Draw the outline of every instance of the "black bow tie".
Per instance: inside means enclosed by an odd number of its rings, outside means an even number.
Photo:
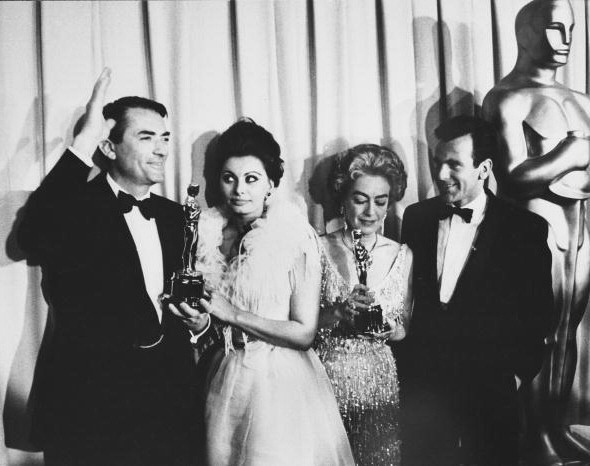
[[[132,210],[133,206],[137,206],[139,209],[141,214],[148,220],[154,217],[153,206],[153,202],[151,196],[143,200],[138,200],[134,197],[122,191],[119,191],[118,196],[119,205],[123,213],[127,213]]]
[[[461,208],[448,204],[444,204],[441,208],[439,214],[439,219],[445,219],[450,217],[453,215],[457,215],[461,217],[466,223],[470,223],[472,218],[473,213],[473,209],[465,208]]]

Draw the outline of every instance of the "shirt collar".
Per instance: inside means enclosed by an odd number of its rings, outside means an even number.
[[[115,195],[116,196],[118,196],[119,191],[125,192],[127,194],[132,195],[129,193],[124,189],[113,179],[109,173],[106,174],[106,179],[108,183]],[[135,198],[138,200],[142,200],[147,199],[151,194],[149,189],[148,191],[145,195],[138,197]]]

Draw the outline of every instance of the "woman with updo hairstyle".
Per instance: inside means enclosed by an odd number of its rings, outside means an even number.
[[[199,234],[196,269],[202,273],[212,299],[200,301],[201,308],[212,316],[214,331],[221,343],[207,379],[205,414],[206,460],[209,465],[275,466],[280,465],[303,465],[314,466],[355,464],[327,374],[311,346],[317,332],[321,278],[321,259],[319,241],[304,215],[295,206],[278,199],[276,191],[283,173],[283,162],[278,144],[270,133],[250,119],[242,119],[231,126],[219,137],[215,154],[215,163],[210,182],[216,183],[216,202],[214,207],[202,212],[198,226]]]
[[[215,155],[212,161],[213,167],[208,180],[208,185],[214,197],[214,203],[222,201],[218,177],[226,160],[235,155],[255,154],[262,163],[269,178],[277,188],[284,173],[283,161],[280,156],[281,150],[273,135],[261,126],[257,125],[252,119],[243,117],[221,134],[217,140],[215,148]]]
[[[344,155],[340,155],[331,173],[331,185],[335,197],[342,206],[349,188],[357,178],[365,174],[381,176],[387,181],[390,187],[390,203],[399,201],[403,198],[407,185],[407,175],[402,162],[398,155],[386,147],[373,144],[360,144],[348,150]]]
[[[400,465],[399,394],[396,365],[392,352],[386,343],[403,339],[406,335],[412,303],[411,283],[412,253],[409,248],[382,235],[384,221],[390,207],[404,196],[407,176],[401,159],[388,148],[372,144],[361,144],[350,149],[336,160],[330,176],[334,196],[339,204],[344,227],[321,238],[324,252],[321,295],[320,330],[315,347],[331,380],[357,465]]]

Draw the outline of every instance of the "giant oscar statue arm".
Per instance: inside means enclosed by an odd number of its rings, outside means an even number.
[[[549,131],[534,127],[547,120],[542,108],[537,108],[529,95],[523,96],[496,88],[486,96],[484,103],[484,116],[496,125],[500,138],[499,151],[501,155],[495,166],[504,194],[522,201],[542,196],[566,175],[576,171],[585,173],[589,163],[590,147],[590,140],[581,129],[570,129],[565,125],[561,128],[554,127]],[[590,196],[584,182],[578,185],[578,196],[582,198]],[[588,102],[588,113],[590,116],[590,99],[585,96],[579,100]],[[548,144],[555,146],[545,152],[541,146]],[[557,138],[551,136],[558,132]]]
[[[518,46],[517,62],[513,70],[488,93],[483,102],[484,117],[495,124],[499,134],[500,149],[495,165],[499,194],[542,216],[549,224],[548,243],[552,253],[552,272],[555,314],[558,324],[555,332],[547,338],[547,357],[540,373],[531,384],[524,384],[528,391],[525,402],[528,430],[527,443],[531,464],[558,466],[575,457],[590,458],[590,449],[581,439],[574,436],[566,424],[565,415],[577,363],[576,331],[588,303],[590,276],[590,252],[588,230],[585,220],[586,199],[590,196],[590,175],[588,171],[590,150],[590,98],[556,81],[556,70],[567,63],[574,23],[572,7],[567,0],[534,0],[523,7],[517,15],[515,27]]]

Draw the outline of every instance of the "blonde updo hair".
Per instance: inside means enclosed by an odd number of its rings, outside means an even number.
[[[381,176],[386,179],[390,187],[389,202],[396,202],[402,199],[407,186],[407,176],[403,163],[397,154],[388,148],[374,144],[360,144],[349,149],[337,158],[330,178],[333,193],[337,202],[342,203],[354,181],[364,175]]]

